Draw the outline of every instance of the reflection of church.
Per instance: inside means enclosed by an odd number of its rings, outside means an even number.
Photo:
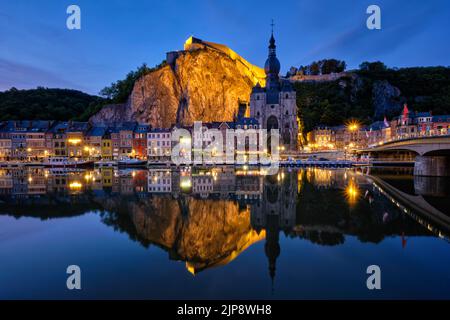
[[[276,264],[276,260],[280,254],[279,235],[280,230],[288,233],[296,224],[297,187],[297,176],[292,174],[285,174],[281,172],[277,175],[267,176],[264,183],[264,189],[262,197],[259,202],[251,206],[251,223],[253,228],[258,231],[265,228],[266,234],[265,253],[269,262],[269,273],[273,281],[275,276]]]
[[[298,128],[297,115],[296,92],[292,87],[290,81],[286,79],[281,80],[279,77],[280,67],[280,63],[276,56],[276,49],[275,40],[272,32],[269,47],[269,56],[265,63],[266,83],[265,88],[261,87],[259,83],[253,88],[250,100],[250,116],[257,119],[264,129],[279,129],[280,135],[280,145],[284,145],[287,150],[296,150],[298,141]]]

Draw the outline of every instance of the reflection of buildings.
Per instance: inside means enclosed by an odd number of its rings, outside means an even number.
[[[1,170],[0,171],[0,195],[9,195],[12,193],[13,183],[12,175],[11,171]]]
[[[213,170],[213,174],[215,178],[214,185],[214,191],[221,196],[219,197],[224,197],[235,192],[236,188],[236,176],[234,167],[220,167]]]
[[[196,194],[200,194],[203,197],[208,197],[209,194],[213,192],[214,182],[214,177],[208,172],[209,174],[192,175],[192,192]]]
[[[320,168],[306,168],[306,178],[308,182],[314,186],[317,190],[324,189],[345,189],[348,185],[350,178],[354,178],[356,176],[352,170],[340,170]]]
[[[251,201],[260,199],[263,192],[263,178],[258,175],[237,175],[236,177],[235,192],[237,199],[242,201],[243,200]]]
[[[148,192],[155,193],[167,193],[172,191],[172,179],[171,171],[167,169],[150,169],[148,172]]]
[[[28,195],[42,195],[46,194],[47,190],[46,180],[45,178],[45,174],[43,170],[35,169],[29,169],[28,171],[28,175],[27,179],[28,183],[28,189],[27,191]]]
[[[265,251],[268,261],[270,277],[275,278],[277,259],[281,253],[280,242],[280,230],[289,236],[322,245],[339,245],[344,243],[346,235],[351,235],[363,241],[378,243],[388,236],[403,235],[407,237],[418,235],[430,235],[427,229],[404,216],[402,211],[371,189],[372,203],[365,198],[364,193],[371,184],[361,182],[364,177],[349,170],[335,170],[321,169],[282,171],[273,176],[262,176],[257,170],[237,170],[231,166],[214,168],[173,170],[169,169],[133,170],[116,170],[109,167],[91,171],[77,170],[24,168],[11,170],[0,170],[0,212],[16,216],[29,215],[47,218],[80,214],[98,210],[103,223],[128,234],[130,238],[146,246],[155,245],[167,251],[170,259],[186,262],[186,268],[193,274],[212,267],[226,265],[256,242],[265,239]],[[420,193],[429,196],[448,194],[448,186],[422,179],[414,181]],[[351,210],[344,194],[351,180],[361,189],[355,207]],[[389,219],[385,220],[383,214],[389,211]]]
[[[256,204],[251,207],[252,213],[252,226],[257,230],[265,229],[266,235],[265,252],[269,262],[269,271],[272,281],[274,281],[276,266],[276,260],[280,253],[279,238],[279,232],[283,231],[287,233],[295,226],[296,222],[297,190],[297,175],[293,174],[287,174],[282,171],[277,175],[265,177],[263,192],[261,199]]]

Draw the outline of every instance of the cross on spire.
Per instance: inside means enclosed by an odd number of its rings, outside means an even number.
[[[274,18],[273,20],[272,18],[271,22],[270,26],[271,24],[271,30],[273,35],[274,26],[275,24],[274,23]]]

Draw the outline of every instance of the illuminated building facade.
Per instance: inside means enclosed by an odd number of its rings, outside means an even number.
[[[259,83],[253,88],[250,99],[250,117],[254,118],[261,124],[262,128],[267,130],[278,129],[280,133],[280,145],[285,147],[286,150],[295,151],[298,147],[298,126],[296,96],[296,91],[293,89],[289,80],[279,78],[280,67],[280,63],[276,56],[276,50],[275,39],[272,33],[269,43],[269,55],[265,63],[266,84],[263,88]]]

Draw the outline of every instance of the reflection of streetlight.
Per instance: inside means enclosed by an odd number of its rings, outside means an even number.
[[[345,190],[346,197],[350,206],[353,206],[357,201],[359,197],[360,191],[359,193],[359,189],[355,182],[352,180],[351,180]]]
[[[82,186],[82,184],[78,182],[73,182],[69,184],[69,188],[72,189],[80,189]]]

